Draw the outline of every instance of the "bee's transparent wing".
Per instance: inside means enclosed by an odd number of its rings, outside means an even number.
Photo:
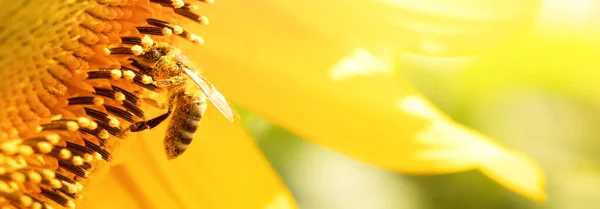
[[[237,117],[237,113],[234,107],[232,107],[225,98],[208,80],[201,76],[199,76],[187,68],[182,68],[187,75],[191,78],[204,93],[208,98],[225,117],[231,121],[234,121],[235,117]]]

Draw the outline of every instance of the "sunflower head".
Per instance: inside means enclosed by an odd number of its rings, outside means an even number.
[[[92,176],[104,173],[127,134],[127,127],[133,123],[151,119],[144,111],[145,105],[158,103],[160,90],[149,74],[153,69],[139,61],[140,48],[150,46],[157,40],[169,44],[177,36],[195,43],[203,43],[203,39],[186,30],[177,23],[188,21],[204,24],[209,20],[197,13],[199,4],[192,4],[179,0],[108,0],[56,1],[17,1],[9,3],[1,16],[6,20],[0,23],[0,64],[0,76],[3,80],[0,84],[0,164],[0,206],[11,208],[44,208],[61,207],[74,208],[76,200],[81,199],[85,187],[91,183]],[[200,2],[211,4],[212,0],[205,0]]]

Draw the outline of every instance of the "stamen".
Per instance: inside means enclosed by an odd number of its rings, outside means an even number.
[[[95,104],[94,99],[95,101],[95,97],[91,96],[80,96],[82,97],[77,97],[69,98],[68,101],[68,105],[93,105]]]
[[[127,101],[129,101],[133,103],[137,103],[138,99],[138,97],[134,95],[134,94],[127,91],[123,89],[116,86],[111,86],[113,90],[124,94]],[[129,72],[133,72],[134,71],[128,70]]]
[[[139,117],[144,118],[144,112],[136,105],[126,100],[124,101],[123,102],[123,108],[124,106],[127,110],[128,111]]]
[[[85,107],[84,109],[86,114],[87,115],[93,118],[104,122],[108,122],[108,117],[107,119],[108,114],[104,113],[104,112],[89,108]]]
[[[140,34],[144,34],[160,36],[170,36],[172,33],[172,31],[169,32],[170,29],[168,28],[161,27],[143,26],[139,26],[141,27],[136,27],[138,31]],[[169,30],[164,30],[167,29]]]
[[[72,173],[76,175],[77,176],[84,178],[88,177],[89,173],[85,170],[82,168],[75,165],[70,162],[63,160],[59,160],[59,166]]]
[[[85,146],[98,153],[101,155],[102,159],[107,160],[109,159],[110,155],[110,153],[104,149],[92,142],[88,140],[84,139]]]
[[[113,55],[134,55],[134,53],[130,47],[115,47],[110,49],[110,54]]]
[[[138,45],[135,45],[131,47],[131,51],[132,51],[134,55],[138,56],[142,54],[144,51],[142,46]]]
[[[41,194],[52,200],[61,205],[65,207],[74,208],[74,203],[57,193],[53,191],[42,188],[41,189]]]
[[[91,71],[87,73],[87,79],[108,79],[112,77],[111,72],[110,70],[99,70],[95,71]]]
[[[128,61],[131,61],[131,65],[136,68],[140,70],[142,73],[147,75],[151,73],[153,70],[153,69],[147,66],[145,66],[138,62],[137,60],[129,58]],[[142,76],[135,74],[137,75],[136,77]],[[123,66],[122,69],[124,68]]]
[[[116,127],[111,127],[108,123],[108,119],[106,122],[100,121],[96,121],[96,122],[98,125],[98,127],[103,129],[107,131],[108,131],[108,133],[114,136],[121,137],[122,137],[122,131],[120,128]]]
[[[142,39],[140,37],[134,36],[123,36],[125,37],[121,37],[122,43],[122,44],[135,45],[141,45],[142,43]]]
[[[175,13],[176,13],[185,17],[193,21],[203,24],[208,24],[208,19],[204,16],[199,15],[194,13],[190,10],[186,9],[174,9]]]
[[[116,107],[109,105],[104,105],[105,109],[111,114],[115,115],[129,122],[134,123],[133,116],[135,116],[131,113]]]
[[[100,96],[102,96],[113,99],[114,97],[115,91],[111,89],[98,87],[94,87],[95,92],[93,93]]]

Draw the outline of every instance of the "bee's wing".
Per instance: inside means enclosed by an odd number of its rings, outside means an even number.
[[[183,68],[184,72],[191,78],[204,93],[208,98],[225,117],[231,121],[234,121],[235,117],[238,117],[234,107],[232,107],[225,98],[208,80],[201,76],[199,76],[187,68]]]

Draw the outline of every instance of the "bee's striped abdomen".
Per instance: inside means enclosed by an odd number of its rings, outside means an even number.
[[[176,99],[176,106],[173,112],[173,115],[168,128],[164,143],[168,159],[174,159],[184,152],[192,141],[194,137],[201,119],[206,109],[206,99],[204,94],[189,94],[186,92],[178,95]]]

